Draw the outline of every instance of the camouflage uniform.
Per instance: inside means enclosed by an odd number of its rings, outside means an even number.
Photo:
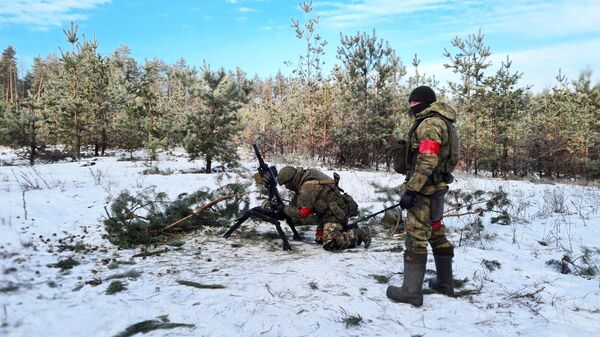
[[[453,245],[445,238],[445,227],[441,223],[444,204],[444,197],[448,190],[448,183],[452,182],[452,177],[439,172],[439,167],[443,164],[450,152],[448,124],[442,118],[454,122],[456,118],[455,110],[445,103],[435,102],[428,108],[418,113],[415,117],[415,123],[411,134],[407,177],[404,188],[417,192],[417,200],[415,206],[408,209],[406,228],[407,237],[406,244],[407,251],[417,255],[427,254],[428,241],[431,245],[434,253],[441,252],[453,255]],[[440,143],[440,149],[438,154],[432,153],[420,153],[421,142],[427,139]]]
[[[409,100],[415,121],[409,133],[406,151],[405,169],[408,169],[400,203],[402,207],[409,210],[405,226],[406,234],[406,250],[404,256],[404,277],[402,287],[388,286],[386,293],[390,299],[415,306],[421,306],[423,302],[422,286],[427,262],[427,245],[431,243],[436,266],[436,277],[428,282],[431,289],[453,297],[452,259],[454,254],[454,247],[447,239],[442,221],[444,198],[453,179],[451,174],[458,159],[458,138],[453,123],[456,119],[456,112],[445,103],[436,102],[435,94],[431,88],[424,86],[412,90]]]
[[[322,226],[324,231],[323,248],[327,250],[342,249],[353,247],[361,242],[361,229],[343,229],[348,221],[348,216],[345,203],[335,181],[321,171],[314,169],[304,169],[300,167],[295,168],[288,166],[280,170],[277,179],[278,183],[297,193],[291,205],[285,206],[284,213],[296,224],[302,219],[314,214],[316,226]]]

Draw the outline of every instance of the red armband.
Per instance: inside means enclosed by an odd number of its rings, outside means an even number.
[[[434,140],[429,139],[425,139],[419,143],[419,154],[425,154],[429,153],[438,155],[440,148],[440,143]]]
[[[301,218],[305,218],[311,215],[312,213],[312,209],[307,207],[301,207],[299,210],[299,215]]]

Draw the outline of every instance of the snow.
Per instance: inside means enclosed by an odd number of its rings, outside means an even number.
[[[249,181],[255,164],[249,158],[240,169],[225,173],[201,174],[182,174],[181,170],[203,168],[202,161],[189,161],[179,153],[161,156],[159,163],[119,161],[114,157],[33,166],[0,166],[0,288],[18,285],[18,290],[0,292],[0,336],[114,336],[137,322],[168,315],[171,322],[193,324],[194,328],[149,331],[148,336],[311,336],[319,335],[378,336],[595,336],[600,330],[600,276],[586,278],[573,274],[562,274],[545,262],[551,259],[559,260],[567,253],[574,257],[580,256],[582,247],[600,249],[600,187],[511,181],[458,174],[454,189],[492,191],[502,188],[513,203],[511,212],[518,220],[507,226],[491,224],[488,215],[484,220],[485,232],[496,235],[495,239],[479,241],[461,240],[461,231],[468,222],[467,218],[447,218],[445,222],[456,246],[454,263],[455,279],[469,278],[463,289],[480,290],[478,294],[455,298],[428,293],[421,308],[390,302],[384,294],[389,284],[401,285],[404,253],[389,250],[404,242],[389,236],[380,228],[369,249],[357,248],[338,253],[327,252],[312,241],[312,228],[302,242],[291,241],[292,252],[282,251],[280,240],[245,239],[236,234],[226,240],[212,230],[190,234],[181,248],[169,247],[170,251],[159,256],[133,257],[140,249],[120,250],[104,239],[102,221],[108,201],[124,189],[134,192],[153,185],[173,198],[183,192],[192,192],[203,186],[213,188],[231,182]],[[377,211],[385,205],[377,201],[370,182],[391,186],[399,186],[404,176],[385,172],[340,169],[341,185],[362,206]],[[107,277],[131,270],[143,272],[137,279],[124,279],[127,290],[106,296]],[[61,238],[98,248],[85,253],[57,250]],[[72,256],[81,263],[66,272],[46,266]],[[176,280],[225,285],[225,289],[199,289],[178,284]],[[171,175],[141,175],[142,171],[156,164],[161,170],[172,169]],[[109,270],[107,259],[136,262]],[[269,224],[249,223],[261,233],[275,231]],[[483,259],[500,262],[500,268],[492,272],[483,265]],[[0,160],[14,161],[16,157],[9,151],[3,149]],[[360,324],[347,326],[343,318],[362,317]],[[373,275],[383,275],[391,278],[388,284],[379,284]],[[600,266],[597,252],[591,255],[590,265]],[[84,283],[97,278],[105,281],[96,286]],[[430,253],[428,269],[435,269]]]

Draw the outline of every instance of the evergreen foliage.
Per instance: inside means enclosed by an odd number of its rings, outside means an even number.
[[[422,73],[417,55],[412,59],[410,76],[392,46],[377,37],[375,31],[340,36],[340,44],[336,51],[338,60],[328,75],[322,67],[328,44],[318,33],[319,17],[314,14],[312,1],[298,4],[305,17],[292,20],[292,31],[305,48],[288,76],[281,72],[264,78],[256,76],[250,82],[242,71],[212,70],[206,65],[197,71],[182,59],[171,65],[157,58],[138,65],[125,44],[111,54],[100,55],[97,40],[85,38],[75,23],[64,30],[67,46],[56,55],[35,58],[31,69],[20,79],[16,48],[7,45],[0,58],[0,144],[14,147],[33,165],[37,159],[63,159],[68,152],[75,160],[84,155],[104,155],[107,149],[122,149],[130,152],[145,149],[151,159],[156,159],[158,151],[184,145],[191,159],[204,159],[206,172],[210,172],[214,162],[233,163],[237,160],[236,147],[260,140],[266,156],[272,153],[302,155],[327,163],[378,168],[389,165],[389,147],[395,139],[405,138],[412,122],[407,101],[408,93],[416,86],[424,84],[434,87],[438,97],[454,106],[458,113],[457,124],[461,142],[461,168],[478,174],[484,172],[503,177],[536,175],[541,178],[600,179],[600,85],[592,82],[592,70],[583,71],[578,78],[568,79],[560,71],[548,89],[535,93],[522,80],[523,73],[516,69],[509,57],[498,64],[492,64],[492,54],[481,31],[467,36],[454,38],[444,53],[447,58],[446,67],[459,77],[449,83],[439,83],[433,74]]]
[[[342,95],[340,105],[342,113],[338,116],[346,123],[346,127],[337,129],[335,135],[339,148],[337,156],[340,163],[355,165],[368,165],[375,164],[376,168],[380,162],[386,162],[389,168],[388,148],[387,144],[391,142],[395,124],[394,115],[398,110],[397,93],[400,78],[404,76],[406,72],[395,52],[388,43],[377,38],[375,30],[370,34],[364,32],[351,36],[341,35],[341,45],[338,49],[337,54],[338,59],[342,62],[343,68],[336,67],[334,71],[337,81],[341,87]]]
[[[206,64],[203,69],[202,77],[197,87],[193,89],[195,100],[190,110],[186,111],[186,123],[184,127],[186,135],[183,141],[186,150],[192,159],[203,155],[206,164],[205,172],[210,173],[213,160],[225,163],[234,163],[238,158],[236,147],[233,140],[241,130],[241,125],[238,115],[238,111],[247,99],[250,87],[242,73],[228,74],[222,69],[213,72]]]
[[[156,192],[154,187],[149,187],[134,195],[124,190],[115,200],[111,206],[111,213],[104,223],[107,234],[107,239],[112,243],[121,247],[133,247],[139,244],[149,244],[167,242],[173,233],[194,231],[205,226],[227,226],[234,217],[248,208],[249,202],[244,190],[249,186],[240,184],[227,184],[213,191],[206,189],[199,190],[191,194],[181,193],[174,201],[170,201],[165,192]],[[201,205],[225,195],[235,195],[232,199],[224,201],[213,206],[210,211],[202,212],[183,221],[174,227],[164,231],[165,227],[194,213],[193,205]]]
[[[509,210],[512,205],[506,193],[501,188],[496,191],[484,192],[486,191],[478,190],[471,192],[466,192],[459,189],[453,189],[449,190],[446,200],[446,208],[444,212],[444,217],[460,217],[468,215],[474,215],[482,229],[482,219],[486,214],[490,214],[490,222],[493,224],[507,225],[511,223],[511,219]],[[394,187],[388,187],[372,182],[371,183],[377,196],[377,201],[384,202],[387,207],[399,203],[402,189],[402,185]],[[391,212],[388,216],[392,216]]]
[[[139,322],[130,326],[120,333],[113,337],[129,337],[141,333],[145,334],[152,331],[162,329],[172,329],[180,327],[192,328],[196,326],[192,324],[176,323],[171,323],[168,318],[168,315],[158,316],[158,319],[154,320],[147,320]]]

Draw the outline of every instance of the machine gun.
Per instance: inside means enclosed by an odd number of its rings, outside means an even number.
[[[268,203],[267,207],[254,207],[244,212],[235,222],[223,236],[227,238],[247,220],[250,218],[257,220],[268,222],[274,225],[279,235],[283,242],[283,250],[291,250],[287,237],[280,225],[280,220],[285,220],[292,231],[294,240],[301,240],[301,237],[298,233],[292,221],[281,213],[284,205],[278,191],[276,178],[277,172],[274,166],[269,167],[264,161],[256,144],[253,144],[254,151],[259,163],[258,173],[264,182],[264,184],[268,191]]]

